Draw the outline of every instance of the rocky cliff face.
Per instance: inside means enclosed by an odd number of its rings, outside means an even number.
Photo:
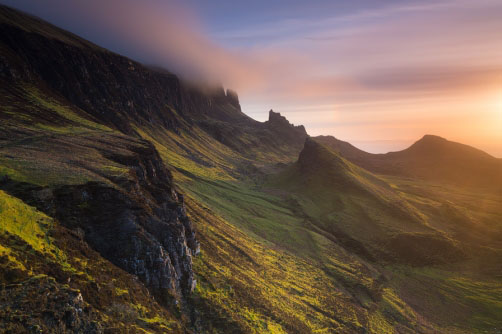
[[[115,153],[110,150],[99,152],[109,160],[123,166],[129,171],[126,175],[113,177],[107,183],[99,182],[44,188],[32,185],[17,187],[7,180],[3,184],[19,197],[32,203],[65,226],[73,230],[104,257],[124,270],[137,276],[166,303],[173,298],[179,303],[196,285],[192,269],[192,256],[197,253],[199,247],[192,224],[185,211],[183,197],[174,188],[171,175],[154,147],[148,142],[131,142],[129,147],[123,147]],[[192,98],[194,90],[183,86],[177,77],[168,73],[151,69],[103,49],[35,18],[1,6],[0,11],[0,44],[2,48],[0,55],[0,78],[2,84],[22,87],[27,82],[42,87],[79,108],[83,115],[128,135],[135,135],[134,127],[146,123],[173,130],[190,125],[201,105],[211,106],[213,100],[223,100],[238,106],[236,93],[214,92]]]
[[[71,230],[112,263],[136,276],[167,305],[170,301],[183,302],[185,297],[194,289],[196,283],[192,269],[192,257],[199,252],[199,246],[192,223],[186,213],[183,198],[173,187],[172,178],[153,146],[145,141],[143,145],[131,146],[129,155],[112,154],[108,152],[103,152],[109,159],[127,167],[130,174],[114,179],[113,183],[91,182],[79,185],[65,185],[54,189],[27,185],[21,186],[7,179],[3,181],[2,188],[7,189],[17,196],[31,203],[49,215],[56,218],[61,224]]]
[[[183,126],[190,126],[193,120],[207,116],[221,118],[226,116],[222,110],[228,105],[240,108],[237,94],[230,90],[226,92],[220,87],[203,89],[185,84],[176,76],[164,70],[151,68],[101,48],[72,34],[51,25],[36,18],[21,14],[3,6],[0,10],[0,43],[2,50],[0,57],[0,77],[10,80],[33,82],[40,81],[69,101],[105,124],[128,134],[135,134],[130,122],[140,124],[151,124],[173,130]],[[239,112],[239,117],[246,117]]]
[[[192,224],[185,211],[182,195],[174,190],[171,176],[165,167],[153,146],[149,145],[136,151],[134,156],[112,156],[111,159],[129,167],[131,177],[126,180],[116,180],[122,189],[95,183],[89,183],[79,186],[68,186],[54,191],[54,202],[55,216],[69,227],[81,229],[84,233],[84,239],[94,248],[113,263],[127,271],[136,275],[149,287],[163,297],[174,296],[177,300],[192,291],[195,285],[192,268],[192,255],[197,253],[199,247]]]

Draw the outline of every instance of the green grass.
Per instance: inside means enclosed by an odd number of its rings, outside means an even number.
[[[58,266],[64,271],[70,272],[77,275],[88,276],[85,272],[75,267],[68,259],[67,254],[56,245],[51,233],[56,224],[52,218],[37,210],[37,209],[26,204],[22,201],[0,190],[0,236],[7,240],[13,236],[17,237],[28,246],[27,249],[32,250],[41,254],[46,258],[47,263],[52,263]],[[26,249],[20,249],[6,244],[2,247],[7,255],[19,255]],[[20,267],[30,268],[30,263],[25,261]],[[13,260],[21,264],[18,258]]]
[[[425,316],[441,322],[443,328],[459,329],[471,333],[489,333],[495,328],[502,328],[502,285],[500,280],[479,276],[474,273],[465,273],[461,274],[440,268],[420,268],[392,267],[393,276],[392,285],[405,296],[405,300]]]
[[[128,169],[104,157],[102,152],[106,151],[129,154],[128,145],[138,145],[137,139],[125,136],[95,121],[81,110],[45,93],[40,89],[28,84],[20,84],[10,87],[8,92],[1,90],[1,94],[7,94],[0,102],[0,117],[6,117],[2,129],[7,135],[8,140],[0,142],[0,176],[8,175],[12,180],[43,186],[55,186],[65,184],[81,184],[91,181],[99,181],[107,183],[109,177],[127,177]]]
[[[201,228],[206,242],[220,243],[218,250],[203,251],[203,257],[197,260],[195,268],[203,278],[196,293],[208,303],[221,307],[229,314],[223,315],[251,327],[250,331],[266,332],[264,325],[268,313],[245,305],[256,305],[257,301],[247,295],[237,302],[236,291],[257,286],[253,293],[265,290],[266,296],[260,293],[258,298],[290,300],[292,305],[282,304],[278,307],[294,314],[307,313],[306,317],[299,320],[297,326],[307,326],[304,332],[331,332],[341,324],[327,325],[328,319],[309,321],[313,307],[323,310],[333,306],[315,298],[307,298],[310,293],[326,296],[336,295],[336,291],[347,291],[357,304],[343,299],[343,292],[339,295],[341,307],[349,308],[359,304],[373,311],[362,315],[355,310],[347,311],[343,319],[348,323],[366,328],[375,333],[395,333],[395,323],[403,323],[414,329],[425,328],[429,331],[443,331],[455,333],[481,332],[487,328],[499,326],[499,297],[500,283],[485,284],[482,279],[467,279],[465,274],[452,268],[443,270],[451,277],[441,283],[431,280],[427,283],[442,286],[438,295],[447,290],[459,297],[449,299],[453,303],[466,306],[472,316],[448,324],[446,314],[436,318],[430,314],[439,308],[448,308],[445,304],[430,304],[425,311],[409,298],[405,287],[391,283],[376,283],[380,270],[378,266],[368,264],[331,241],[325,233],[333,223],[355,237],[366,236],[371,242],[376,235],[386,239],[394,233],[444,233],[449,232],[438,223],[438,212],[434,211],[442,206],[442,195],[447,198],[450,190],[443,189],[441,196],[433,194],[423,195],[404,187],[399,179],[377,179],[356,167],[349,165],[348,177],[355,179],[357,186],[367,190],[347,193],[346,189],[337,187],[326,189],[321,188],[330,183],[323,175],[314,175],[314,183],[299,184],[294,188],[277,186],[280,182],[291,183],[291,175],[287,175],[287,182],[276,177],[275,182],[265,184],[265,188],[249,181],[216,180],[198,177],[183,180],[183,190],[208,207],[230,224],[246,234],[246,240],[227,231],[228,227],[213,223],[216,218],[206,218],[219,232],[209,233],[205,224]],[[250,268],[249,264],[239,265],[242,255],[223,244],[230,244],[246,250],[247,255],[260,248],[267,249],[271,253],[256,255],[257,263],[267,268],[258,273],[251,270],[236,271],[233,267]],[[326,292],[313,281],[297,283],[293,286],[281,286],[289,266],[293,267],[297,264],[289,279],[295,282],[301,282],[304,274],[322,269],[317,279],[333,286]],[[494,206],[491,214],[459,205],[462,199],[455,195],[451,199],[460,216],[489,217],[501,217]],[[273,268],[282,272],[282,276],[268,277],[263,272],[271,272]],[[413,297],[425,304],[429,293]],[[386,275],[400,277],[400,272],[390,268]],[[428,189],[426,185],[415,182],[412,189]],[[299,262],[311,260],[311,266],[299,267]],[[311,305],[302,311],[295,302]],[[407,279],[415,280],[418,274],[411,271]],[[272,282],[272,287],[260,283],[262,279]],[[217,259],[212,258],[213,253],[220,254]],[[284,257],[291,257],[291,262],[284,261]],[[268,262],[275,257],[282,260]],[[302,175],[294,174],[298,181]],[[278,322],[286,330],[285,323]],[[441,218],[451,220],[450,216]],[[427,314],[425,318],[418,313]]]
[[[195,298],[201,310],[211,313],[204,315],[216,326],[224,321],[227,330],[234,327],[249,333],[279,333],[283,332],[316,333],[346,332],[350,328],[375,328],[369,333],[380,333],[380,328],[392,328],[392,323],[385,315],[371,313],[353,301],[352,296],[347,293],[347,287],[343,287],[314,262],[302,258],[280,249],[274,249],[243,233],[207,209],[187,198],[189,214],[198,227],[201,236],[202,254],[196,258],[194,263],[198,281]],[[354,258],[344,255],[332,259],[347,271],[354,272],[355,281],[374,281],[370,273],[364,273],[360,263]],[[403,324],[412,320],[409,314],[405,312]],[[395,302],[399,301],[398,297],[393,296]],[[216,327],[213,332],[221,330]],[[350,264],[349,258],[355,262]]]
[[[0,228],[2,233],[8,233],[17,236],[31,246],[35,250],[52,256],[56,252],[56,248],[53,243],[49,235],[50,230],[54,223],[52,219],[34,208],[27,205],[18,199],[5,193],[4,191],[0,190]]]
[[[318,249],[309,229],[304,224],[302,217],[298,217],[281,198],[262,192],[258,189],[253,189],[253,185],[239,182],[209,181],[200,180],[186,184],[182,187],[201,202],[207,205],[220,215],[238,227],[251,233],[260,240],[268,242],[272,245],[283,247],[303,256],[316,256]],[[301,248],[301,252],[296,251]]]
[[[33,86],[26,86],[25,89],[27,100],[30,101],[39,108],[51,111],[57,114],[68,121],[71,124],[64,127],[53,126],[55,125],[38,124],[37,126],[43,129],[58,133],[80,133],[92,130],[96,130],[108,132],[114,131],[108,127],[83,117],[75,112],[73,107],[66,106],[55,100],[43,94],[40,90]]]
[[[16,150],[17,156],[13,156],[8,153],[0,157],[0,176],[9,176],[13,181],[24,182],[42,186],[66,184],[82,184],[99,178],[87,169],[80,166],[71,165],[59,157],[46,155],[39,158],[35,155],[30,156],[26,150]]]
[[[143,138],[152,142],[165,162],[176,169],[174,171],[179,180],[188,180],[192,177],[202,178],[212,180],[236,180],[233,176],[235,167],[230,161],[238,158],[238,155],[225,146],[211,138],[205,133],[199,130],[195,129],[189,134],[183,131],[179,134],[158,130],[136,128],[136,130]]]

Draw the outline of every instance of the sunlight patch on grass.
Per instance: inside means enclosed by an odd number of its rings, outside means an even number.
[[[114,131],[108,127],[98,123],[94,122],[75,113],[70,107],[62,105],[57,101],[49,97],[42,94],[36,87],[30,85],[24,87],[27,95],[28,100],[41,107],[52,111],[72,122],[81,126],[85,128],[103,131],[110,131]],[[54,130],[57,127],[49,126],[50,129]],[[69,131],[73,128],[71,127],[67,130]]]

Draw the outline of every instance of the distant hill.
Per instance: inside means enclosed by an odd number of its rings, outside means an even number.
[[[331,148],[350,161],[374,173],[400,176],[421,179],[436,182],[454,184],[454,185],[487,189],[502,193],[502,161],[480,150],[467,145],[449,141],[441,137],[430,135],[426,135],[405,150],[383,154],[372,154],[361,150],[348,143],[331,136],[323,136],[315,137],[315,140]]]
[[[421,264],[452,261],[461,257],[461,253],[454,243],[427,223],[427,219],[389,184],[371,173],[341,157],[337,152],[321,144],[317,140],[308,138],[297,162],[278,175],[272,178],[270,185],[296,194],[296,200],[309,219],[319,228],[333,235],[351,251],[373,260],[375,256],[381,260],[400,261],[413,264]],[[418,247],[422,251],[415,251]]]

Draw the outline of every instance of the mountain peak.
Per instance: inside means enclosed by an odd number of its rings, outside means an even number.
[[[278,112],[274,112],[273,109],[270,109],[269,112],[269,121],[272,122],[285,122],[288,124],[290,124],[288,120]]]
[[[405,151],[410,150],[414,151],[415,150],[420,150],[420,151],[424,150],[428,151],[424,153],[430,153],[430,150],[442,150],[454,143],[450,142],[444,138],[439,136],[426,134],[420,139],[411,145],[408,149],[404,150]]]
[[[339,156],[336,152],[332,151],[328,148],[311,137],[307,137],[305,141],[304,147],[299,156],[298,164],[301,169],[311,171],[336,168],[345,165],[344,159]]]
[[[237,92],[233,90],[229,89],[227,89],[226,92],[226,96],[228,101],[239,110],[241,110],[240,104]]]
[[[288,121],[286,117],[277,112],[274,112],[273,109],[270,109],[269,114],[269,120],[265,123],[267,123],[275,128],[292,129],[296,132],[302,136],[307,136],[307,133],[304,126],[300,125],[296,126]]]
[[[426,134],[419,140],[416,142],[428,142],[432,143],[433,142],[444,142],[448,141],[444,138],[436,135]]]

